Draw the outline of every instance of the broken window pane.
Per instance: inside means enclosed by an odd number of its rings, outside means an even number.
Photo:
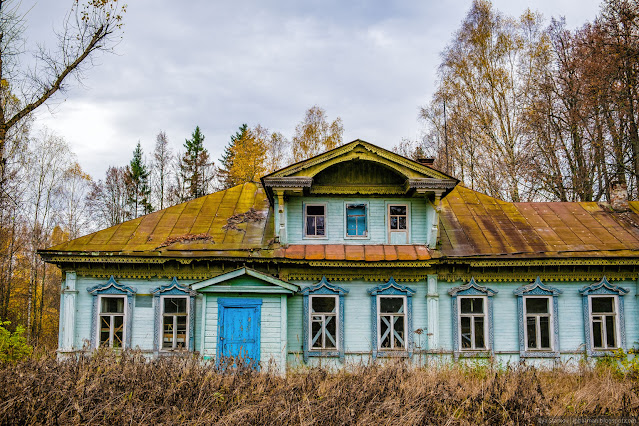
[[[526,327],[527,334],[527,345],[529,349],[538,349],[537,343],[536,322],[536,317],[527,317],[527,329]]]
[[[484,320],[483,316],[474,317],[475,323],[474,331],[475,333],[475,349],[482,349],[485,347],[484,334]]]
[[[321,296],[312,296],[311,299],[312,308],[312,312],[321,313],[331,313],[335,312],[336,304],[336,297],[332,296],[323,297]]]
[[[612,348],[616,347],[615,319],[614,316],[610,315],[605,316],[606,332],[606,339],[607,347]]]
[[[614,313],[614,297],[592,297],[591,302],[592,300],[592,313]]]
[[[403,308],[404,306],[404,299],[400,297],[392,297],[394,298],[386,297],[380,297],[380,312],[385,313],[401,313],[405,310]]]
[[[593,348],[603,348],[603,341],[602,318],[598,316],[593,316]]]
[[[533,297],[525,297],[526,305],[526,313],[548,313],[548,303],[549,299],[544,297],[545,298]]]
[[[483,298],[470,298],[466,297],[460,299],[461,307],[461,314],[470,314],[483,313]]]
[[[102,296],[101,301],[101,313],[124,313],[124,297],[108,297]]]
[[[550,338],[550,318],[546,316],[547,317],[540,317],[539,320],[540,327],[541,343],[541,348],[546,349],[551,349]]]
[[[462,348],[467,349],[472,348],[471,329],[471,317],[461,317],[461,340]]]

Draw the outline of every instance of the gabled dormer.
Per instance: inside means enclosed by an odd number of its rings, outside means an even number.
[[[347,144],[314,157],[279,170],[263,178],[262,182],[275,213],[275,232],[281,244],[426,244],[433,248],[437,242],[438,224],[437,209],[441,198],[454,188],[459,181],[430,167],[361,140],[356,140]]]

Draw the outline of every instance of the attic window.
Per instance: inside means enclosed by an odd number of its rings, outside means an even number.
[[[367,237],[367,204],[346,204],[346,235],[349,237]]]

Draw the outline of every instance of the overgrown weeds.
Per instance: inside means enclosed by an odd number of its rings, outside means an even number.
[[[475,369],[459,365],[416,368],[400,362],[354,367],[332,372],[319,367],[292,372],[285,377],[266,372],[257,372],[245,367],[221,369],[196,357],[168,357],[151,360],[136,352],[125,352],[119,355],[106,351],[99,351],[93,355],[57,361],[54,356],[38,356],[13,364],[0,364],[0,424],[250,424],[493,424],[502,423],[531,424],[540,416],[637,416],[639,412],[639,379],[634,375],[620,375],[618,371],[600,366],[592,368],[541,370],[522,365]]]

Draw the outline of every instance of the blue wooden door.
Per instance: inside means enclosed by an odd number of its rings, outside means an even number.
[[[219,313],[218,358],[240,358],[255,365],[260,361],[260,335],[261,299],[218,299]]]

